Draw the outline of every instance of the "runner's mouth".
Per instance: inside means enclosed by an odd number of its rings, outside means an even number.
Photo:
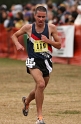
[[[39,24],[42,24],[44,22],[39,22]]]

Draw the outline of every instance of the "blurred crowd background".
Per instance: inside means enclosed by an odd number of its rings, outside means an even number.
[[[11,27],[21,28],[24,24],[33,23],[35,21],[34,18],[34,12],[36,7],[40,5],[42,5],[46,7],[47,9],[47,17],[46,22],[55,24],[56,25],[70,25],[74,24],[77,25],[81,25],[81,0],[66,0],[64,1],[58,5],[56,3],[49,1],[46,3],[37,4],[33,2],[34,3],[28,3],[24,5],[20,4],[12,4],[10,8],[8,9],[7,5],[4,4],[0,5],[0,24],[3,24],[5,28],[13,28]]]

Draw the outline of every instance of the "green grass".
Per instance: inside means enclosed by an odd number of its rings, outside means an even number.
[[[53,64],[53,71],[51,74],[49,83],[44,93],[45,94],[43,108],[43,113],[46,124],[81,124],[81,66],[68,65],[58,64]],[[24,117],[22,114],[22,110],[23,104],[21,100],[22,98],[22,96],[27,96],[29,92],[33,89],[35,84],[33,79],[30,75],[26,73],[25,61],[15,60],[4,58],[6,59],[0,59],[0,124],[35,124],[36,118],[37,117],[36,112],[36,108],[35,101],[32,101],[30,105],[30,109],[28,117]]]

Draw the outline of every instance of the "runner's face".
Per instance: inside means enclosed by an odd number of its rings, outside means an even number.
[[[46,18],[46,12],[38,11],[37,12],[35,15],[36,24],[39,26],[43,26],[45,22]]]

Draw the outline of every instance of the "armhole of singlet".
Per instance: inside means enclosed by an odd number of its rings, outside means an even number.
[[[47,34],[48,38],[49,40],[49,30],[48,25],[49,24],[45,23],[46,27],[46,29],[48,32],[47,31],[48,35]]]
[[[35,23],[33,23],[32,26],[32,33],[35,32]]]

